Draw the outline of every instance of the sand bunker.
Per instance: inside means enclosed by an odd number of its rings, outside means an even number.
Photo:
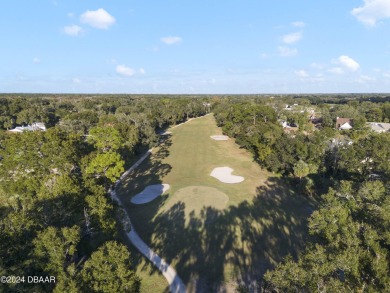
[[[233,175],[231,174],[234,170],[232,168],[226,167],[217,167],[211,172],[210,176],[214,177],[215,178],[224,183],[234,184],[235,183],[239,183],[243,181],[244,181],[244,177],[240,176]]]
[[[228,136],[222,135],[214,135],[209,137],[211,137],[211,138],[215,140],[220,141],[228,140],[229,138]]]
[[[150,185],[145,188],[142,192],[134,196],[131,200],[132,203],[137,204],[142,204],[147,203],[153,200],[165,192],[170,188],[170,184],[158,184],[154,185]]]
[[[226,208],[229,201],[229,197],[221,191],[215,188],[204,186],[190,186],[179,189],[169,199],[162,209],[161,212],[167,212],[173,209],[178,210],[183,207],[186,221],[187,225],[192,217],[200,217],[204,218],[207,222],[212,222],[217,213],[207,214],[207,208],[212,207],[214,211],[221,211]]]

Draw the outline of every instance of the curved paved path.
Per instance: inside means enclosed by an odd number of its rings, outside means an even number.
[[[165,260],[160,257],[139,237],[131,223],[131,221],[121,201],[117,195],[115,189],[111,191],[111,197],[122,207],[125,212],[126,222],[130,224],[131,228],[129,233],[128,231],[126,234],[128,238],[135,247],[148,259],[152,262],[164,276],[168,282],[171,293],[182,293],[186,292],[186,288],[184,284],[173,267],[170,266]],[[121,181],[122,177],[116,182],[115,186]]]
[[[186,292],[186,288],[180,277],[178,275],[174,268],[169,265],[165,260],[160,257],[139,237],[131,223],[131,221],[124,207],[122,202],[117,195],[115,190],[118,183],[119,183],[130,173],[135,169],[151,154],[153,149],[149,149],[141,158],[126,171],[122,175],[119,180],[115,183],[114,188],[110,193],[112,198],[122,207],[125,212],[126,222],[130,223],[131,228],[130,232],[126,233],[127,237],[136,248],[147,258],[154,264],[167,280],[169,284],[170,292],[175,293],[182,293]],[[185,122],[175,126],[171,128],[177,127],[192,120],[197,118],[193,118]],[[197,117],[198,118],[205,117],[203,116]],[[210,115],[210,113],[206,115]]]

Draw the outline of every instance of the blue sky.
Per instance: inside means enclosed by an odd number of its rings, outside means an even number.
[[[96,0],[4,0],[0,14],[0,92],[77,93],[144,93],[189,94],[200,93],[209,94],[292,93],[390,92],[390,0],[330,0],[324,1],[302,0],[208,0],[186,1],[170,0],[162,1]]]

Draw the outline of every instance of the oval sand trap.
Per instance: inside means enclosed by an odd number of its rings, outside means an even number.
[[[170,188],[170,184],[158,184],[154,185],[150,185],[146,187],[143,191],[134,196],[131,200],[132,203],[137,204],[142,204],[147,203],[153,200],[165,192]]]
[[[202,213],[205,207],[212,207],[213,209],[222,210],[228,205],[229,198],[226,194],[215,188],[204,186],[187,186],[189,187],[182,188],[175,192],[173,196],[169,199],[162,209],[163,212],[167,212],[176,205],[184,207],[184,211],[187,224],[191,215],[199,217]],[[206,218],[211,215],[204,215]]]
[[[224,183],[234,184],[235,183],[239,183],[243,181],[244,181],[244,177],[240,176],[233,175],[231,174],[234,170],[232,168],[226,167],[217,167],[211,172],[210,176],[214,177],[215,178]]]
[[[213,139],[219,141],[224,141],[229,139],[229,137],[224,135],[212,135],[214,136],[209,136]]]

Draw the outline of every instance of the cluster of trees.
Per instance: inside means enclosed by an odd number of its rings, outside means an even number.
[[[40,98],[33,99],[21,98],[14,98],[0,97],[0,129],[10,129],[18,125],[25,125],[30,124],[36,122],[44,122],[48,126],[53,126],[57,121],[55,110],[52,106],[48,100]]]
[[[388,103],[374,105],[370,102],[355,103],[354,101],[331,108],[324,104],[319,107],[323,113],[324,127],[313,132],[299,131],[293,135],[285,133],[276,118],[286,114],[274,106],[276,102],[269,100],[246,100],[242,101],[223,99],[214,106],[216,120],[226,134],[235,138],[236,142],[253,153],[254,157],[263,167],[290,177],[296,177],[304,188],[302,190],[319,200],[319,208],[311,214],[308,225],[310,237],[305,251],[295,260],[290,257],[264,276],[260,282],[262,292],[364,292],[383,292],[390,287],[390,137],[390,133],[379,134],[363,131],[365,120],[383,121],[377,109],[382,109],[381,115],[387,111]],[[354,118],[357,124],[361,118],[361,128],[357,127],[354,131],[363,133],[351,141],[343,139],[339,132],[333,129],[336,116]]]
[[[312,239],[304,252],[296,262],[290,258],[280,265],[273,271],[267,273],[263,285],[264,292],[364,292],[385,292],[390,286],[390,229],[390,188],[379,180],[362,182],[348,181],[339,181],[335,189],[331,188],[322,198],[320,208],[311,215],[309,222],[309,231]]]
[[[93,169],[94,160],[99,159],[99,150],[95,150],[95,146],[76,134],[69,134],[55,126],[46,132],[29,132],[18,134],[4,134],[1,140],[0,201],[1,216],[0,221],[0,269],[3,275],[40,276],[50,275],[56,277],[56,284],[7,284],[9,291],[45,292],[52,288],[57,292],[79,292],[98,282],[98,278],[87,274],[85,269],[87,264],[94,269],[98,269],[101,265],[102,260],[92,258],[99,250],[106,251],[107,262],[112,268],[111,275],[133,274],[128,256],[117,258],[108,257],[118,249],[126,249],[122,244],[108,244],[117,239],[117,222],[114,216],[115,207],[106,194],[106,186],[100,182],[116,179],[103,173],[104,179],[97,178],[98,170]],[[139,280],[135,275],[133,279],[125,278],[121,281],[127,286],[139,286]],[[112,278],[97,286],[101,289],[116,283],[120,279]],[[117,168],[106,161],[103,167],[109,170]]]
[[[316,131],[309,135],[305,131],[300,131],[293,135],[286,134],[277,118],[280,114],[276,110],[264,101],[242,101],[234,102],[227,100],[223,100],[214,106],[214,111],[217,123],[223,130],[226,134],[234,138],[238,144],[252,152],[256,160],[264,167],[274,172],[295,176],[301,179],[311,173],[317,173],[318,169],[324,168],[323,164],[325,152],[329,140],[334,134],[334,130],[327,128],[322,131]],[[309,123],[307,117],[302,119],[300,128],[307,129],[304,125]]]
[[[139,292],[141,282],[132,269],[130,255],[117,232],[122,228],[120,219],[116,218],[118,208],[108,195],[109,190],[136,154],[145,147],[156,144],[158,140],[157,131],[166,126],[183,121],[188,118],[205,114],[206,110],[201,99],[179,98],[156,98],[102,97],[90,98],[80,97],[32,99],[12,97],[0,99],[1,109],[0,116],[15,121],[25,123],[46,121],[43,116],[34,115],[36,109],[52,116],[53,123],[45,132],[37,131],[14,134],[4,130],[0,133],[0,275],[29,276],[56,276],[56,283],[47,284],[37,283],[2,284],[7,291],[30,292]]]

